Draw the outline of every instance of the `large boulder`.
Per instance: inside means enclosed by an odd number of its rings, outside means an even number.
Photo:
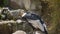
[[[21,30],[19,30],[13,33],[11,34],[25,34],[27,33]]]

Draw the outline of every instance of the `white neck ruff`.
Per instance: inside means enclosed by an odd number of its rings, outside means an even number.
[[[23,17],[27,14],[25,13],[23,13],[22,16]]]

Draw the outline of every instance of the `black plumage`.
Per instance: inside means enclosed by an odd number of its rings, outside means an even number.
[[[46,29],[46,25],[40,16],[37,15],[33,13],[26,12],[24,16],[21,17],[26,19],[27,19],[27,20],[30,24],[32,26],[37,29],[39,29],[46,34],[48,34]]]

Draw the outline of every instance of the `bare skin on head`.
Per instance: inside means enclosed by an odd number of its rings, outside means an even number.
[[[18,15],[22,16],[25,12],[24,10],[20,10],[20,14]]]

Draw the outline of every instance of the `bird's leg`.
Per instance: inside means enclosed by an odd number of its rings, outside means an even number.
[[[35,28],[33,28],[33,34],[36,34],[34,33],[38,30]]]
[[[38,29],[33,29],[33,34],[45,34],[43,33]]]

